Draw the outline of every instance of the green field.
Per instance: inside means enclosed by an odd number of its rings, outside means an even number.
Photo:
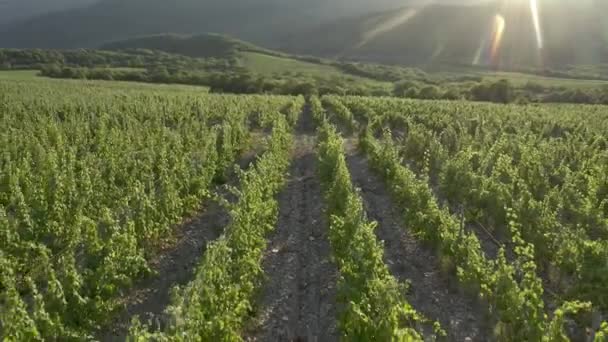
[[[525,85],[529,82],[533,82],[548,87],[569,87],[580,88],[599,87],[608,86],[608,81],[594,80],[583,80],[577,79],[557,78],[540,76],[515,72],[488,72],[479,74],[485,78],[493,80],[506,79],[510,80],[514,85],[519,86]]]
[[[38,71],[36,70],[8,70],[4,71],[0,71],[0,80],[31,80],[36,78],[37,76]]]
[[[0,70],[0,79],[23,80],[30,80],[36,78],[39,71],[37,70]],[[115,71],[132,72],[141,71],[145,69],[139,68],[130,68],[124,67],[126,68],[111,68],[109,69]]]
[[[466,76],[478,76],[491,81],[496,81],[502,79],[506,79],[512,82],[516,86],[523,86],[530,82],[536,83],[546,87],[588,88],[608,86],[608,81],[596,80],[574,79],[565,78],[549,77],[517,72],[497,71],[485,71],[461,67],[445,67],[446,71],[430,72],[430,75],[448,78],[456,78]]]
[[[33,78],[34,72],[4,72],[0,78],[0,315],[0,341],[88,340],[110,341],[282,341],[281,329],[288,322],[304,336],[318,336],[321,341],[498,341],[569,341],[564,332],[567,328],[574,342],[595,334],[594,342],[606,342],[608,303],[608,177],[608,153],[605,133],[608,129],[608,107],[585,105],[506,105],[460,101],[425,101],[386,97],[239,95],[205,93],[204,88],[119,82]],[[145,317],[160,317],[166,323],[159,328]],[[315,305],[293,303],[298,298],[314,298]],[[289,318],[313,317],[323,325]],[[578,318],[565,324],[564,314]]]
[[[302,61],[292,58],[273,56],[266,54],[254,52],[242,52],[241,57],[243,63],[246,68],[258,73],[269,76],[287,73],[296,74],[301,74],[307,76],[326,79],[337,78],[345,78],[355,82],[371,85],[390,88],[391,83],[387,82],[382,82],[367,78],[347,74],[344,72],[330,65],[319,64]]]
[[[75,85],[90,89],[115,89],[132,90],[136,89],[141,90],[153,90],[175,92],[198,92],[207,93],[210,88],[203,86],[195,86],[175,84],[157,84],[137,82],[121,81],[80,80],[64,79],[55,79],[37,76],[38,70],[19,70],[15,71],[11,70],[9,71],[0,71],[0,81],[27,81],[29,82],[34,81],[35,84],[49,86],[60,85]],[[139,70],[134,68],[119,68],[128,71]]]
[[[253,52],[243,52],[242,57],[243,63],[246,68],[265,75],[281,74],[286,72],[297,73],[301,73],[312,76],[319,77],[344,76],[339,70],[329,66],[304,62],[289,58],[273,56],[265,54]]]

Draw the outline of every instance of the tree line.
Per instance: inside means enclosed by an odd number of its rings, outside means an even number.
[[[516,86],[508,80],[488,81],[479,76],[462,76],[454,78],[447,78],[429,74],[417,68],[334,61],[329,62],[311,58],[310,63],[328,64],[344,72],[343,76],[318,77],[302,73],[285,73],[278,75],[262,75],[243,67],[236,55],[230,54],[223,57],[198,58],[145,49],[105,50],[80,49],[76,50],[0,49],[0,70],[27,69],[38,69],[41,76],[57,78],[127,81],[208,86],[212,92],[237,93],[244,94],[261,93],[298,95],[323,95],[327,94],[373,96],[389,96],[433,100],[465,100],[504,103],[554,102],[573,103],[608,104],[608,87],[588,88],[546,86],[531,82],[521,86]],[[354,81],[352,76],[363,77],[392,84],[392,88],[368,82]]]

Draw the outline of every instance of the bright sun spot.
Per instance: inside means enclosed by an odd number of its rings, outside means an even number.
[[[540,49],[544,48],[543,47],[543,43],[540,25],[540,21],[537,0],[530,0],[530,5],[532,16],[535,31],[537,43],[537,47]]]
[[[532,25],[530,34],[535,38],[538,55],[538,63],[542,64],[542,50],[544,46],[541,24],[541,12],[539,6],[539,0],[511,0],[503,2],[503,8],[491,19],[489,30],[481,38],[479,46],[473,56],[472,65],[485,64],[499,66],[501,57],[501,50],[505,34],[508,25],[516,25],[522,20],[516,15],[520,15],[522,11],[529,10]],[[518,48],[517,44],[512,44],[511,48]],[[518,28],[514,28],[516,32]]]
[[[357,45],[357,48],[360,48],[377,37],[384,33],[389,32],[395,28],[399,26],[404,24],[412,18],[418,13],[418,9],[404,9],[391,18],[381,22],[376,25],[371,29],[365,33],[364,33],[362,41]]]
[[[505,18],[502,15],[498,14],[495,17],[494,22],[493,37],[491,51],[491,57],[492,61],[496,61],[500,47],[504,32],[506,24]]]

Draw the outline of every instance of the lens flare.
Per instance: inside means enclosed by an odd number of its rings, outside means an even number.
[[[506,24],[505,18],[502,15],[498,14],[495,16],[494,23],[493,38],[491,48],[491,58],[492,62],[496,62],[500,48]]]
[[[360,48],[367,44],[374,39],[379,36],[387,32],[389,32],[397,27],[406,23],[418,13],[418,9],[406,9],[401,11],[391,18],[379,23],[363,34],[363,38],[356,47]]]
[[[538,4],[537,0],[530,0],[530,7],[534,26],[536,37],[537,43],[537,47],[540,49],[544,48],[543,47],[543,43],[542,34],[540,26],[540,20],[539,15]]]
[[[482,53],[484,53],[484,49],[486,49],[486,45],[487,45],[486,39],[482,39],[476,52],[473,58],[472,64],[475,65],[479,65],[481,61]]]
[[[443,43],[441,43],[437,45],[433,53],[430,58],[430,61],[433,61],[443,53],[445,46]]]

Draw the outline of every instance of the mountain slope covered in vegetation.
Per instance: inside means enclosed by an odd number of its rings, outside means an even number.
[[[499,69],[528,69],[563,68],[573,65],[588,65],[608,62],[608,22],[601,17],[608,9],[608,4],[597,0],[574,1],[532,0],[449,1],[411,0],[401,2],[390,0],[375,2],[336,0],[291,0],[287,1],[269,0],[225,0],[220,2],[208,0],[177,0],[169,3],[161,0],[102,0],[89,6],[44,15],[0,28],[0,47],[33,48],[95,48],[114,41],[143,36],[171,33],[193,35],[212,32],[225,34],[273,49],[298,54],[382,63],[413,65],[445,64],[490,66]]]

